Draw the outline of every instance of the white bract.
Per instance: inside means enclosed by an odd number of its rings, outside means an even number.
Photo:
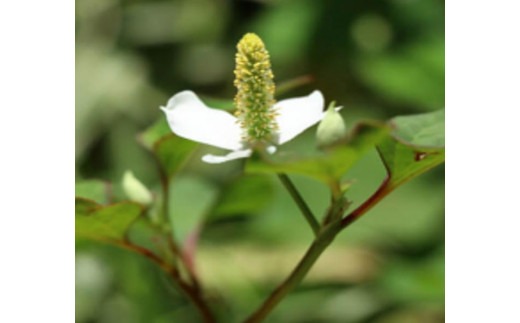
[[[252,147],[244,141],[243,130],[237,117],[225,111],[208,107],[191,91],[183,91],[174,95],[168,102],[166,107],[160,107],[165,113],[171,130],[178,136],[194,141],[220,148],[231,150],[227,155],[219,156],[208,154],[201,159],[208,163],[222,163],[231,160],[250,157],[252,153]],[[281,145],[289,141],[308,128],[320,121],[326,115],[323,111],[324,99],[320,91],[316,90],[307,96],[281,100],[273,105],[274,117],[277,127],[273,132],[271,144]],[[270,153],[274,153],[276,149],[274,145],[269,145],[266,150]]]

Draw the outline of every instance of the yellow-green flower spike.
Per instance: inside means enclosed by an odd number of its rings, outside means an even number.
[[[243,141],[252,146],[263,146],[267,143],[273,141],[273,134],[277,127],[275,119],[276,113],[273,108],[275,102],[274,97],[275,87],[268,53],[263,42],[256,34],[248,33],[239,42],[237,46],[235,77],[234,85],[237,87],[237,93],[235,97],[235,106],[237,110],[236,115],[243,130]]]

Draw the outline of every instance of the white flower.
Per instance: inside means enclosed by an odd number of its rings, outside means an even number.
[[[232,151],[225,156],[205,155],[202,160],[209,163],[222,163],[227,161],[251,156],[253,149],[264,150],[273,154],[276,150],[276,145],[283,144],[319,121],[323,118],[324,114],[323,110],[324,100],[321,92],[315,91],[308,96],[284,100],[276,103],[274,96],[275,91],[274,76],[272,72],[268,53],[263,42],[256,34],[250,33],[244,35],[237,45],[237,52],[235,56],[235,78],[234,85],[238,89],[234,101],[236,112],[234,116],[225,111],[209,108],[192,91],[183,91],[173,96],[168,102],[167,107],[160,107],[166,114],[171,129],[177,136]]]
[[[237,118],[231,114],[225,111],[208,107],[191,91],[183,91],[174,95],[168,102],[166,107],[160,107],[165,112],[171,130],[177,135],[183,138],[232,151],[224,156],[206,155],[201,159],[208,163],[221,163],[232,160],[251,156],[252,150],[248,143],[243,141],[243,130]],[[274,104],[272,108],[275,113],[274,117],[277,126],[272,136],[274,144],[279,145],[286,143],[308,128],[320,121],[324,116],[324,99],[320,91],[315,91],[307,96],[282,100]],[[276,150],[275,146],[269,146],[266,151],[273,154]]]

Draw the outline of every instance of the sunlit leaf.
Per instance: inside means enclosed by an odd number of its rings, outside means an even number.
[[[386,126],[373,122],[365,122],[357,125],[347,137],[345,142],[327,151],[320,151],[313,147],[309,147],[308,154],[304,155],[287,153],[282,151],[271,156],[267,156],[263,159],[257,158],[253,158],[246,164],[246,171],[253,173],[291,173],[305,175],[327,183],[338,180],[362,157],[364,153],[373,148],[384,139],[389,130]]]
[[[76,198],[75,219],[75,225],[76,237],[88,238],[97,240],[112,241],[119,241],[123,240],[130,226],[139,216],[142,212],[142,207],[134,203],[126,202],[105,206],[100,205],[91,200]]]
[[[419,175],[444,162],[445,153],[444,144],[444,110],[412,116],[400,117],[396,117],[390,121],[394,129],[392,136],[384,140],[378,147],[379,152],[385,164],[390,177],[390,186],[395,187]]]

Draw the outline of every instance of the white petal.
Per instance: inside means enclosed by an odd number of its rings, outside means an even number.
[[[242,148],[241,139],[241,129],[235,117],[225,111],[209,108],[191,91],[182,91],[173,96],[168,102],[167,107],[160,107],[166,114],[169,125],[172,131],[179,136],[188,139],[221,148],[232,150],[237,150]]]
[[[252,149],[249,149],[245,150],[241,150],[233,151],[228,154],[224,156],[219,156],[208,154],[202,157],[202,160],[207,163],[216,164],[223,163],[231,160],[250,157],[252,153]]]
[[[313,91],[309,96],[283,100],[276,103],[274,107],[278,114],[276,119],[279,129],[278,144],[282,144],[292,139],[296,136],[322,119],[324,115],[323,109],[324,105],[324,99],[320,91]]]

